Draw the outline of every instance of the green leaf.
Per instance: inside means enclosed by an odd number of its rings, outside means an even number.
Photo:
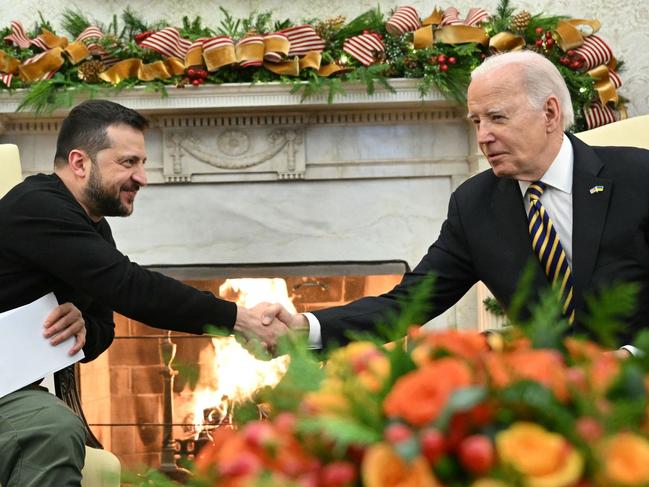
[[[487,389],[483,386],[472,386],[459,389],[453,392],[447,403],[436,421],[437,427],[441,430],[445,430],[454,414],[460,412],[466,412],[484,400],[487,396]]]
[[[350,418],[338,417],[318,417],[306,419],[299,421],[297,428],[301,433],[310,433],[325,434],[343,446],[354,444],[361,445],[368,445],[382,440],[382,433],[357,422]]]

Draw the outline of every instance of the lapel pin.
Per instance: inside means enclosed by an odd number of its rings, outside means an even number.
[[[590,189],[590,194],[594,194],[596,193],[603,192],[604,190],[604,186],[602,185],[598,185],[591,188]]]

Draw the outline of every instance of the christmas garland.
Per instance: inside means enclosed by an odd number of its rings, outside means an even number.
[[[385,16],[377,9],[371,9],[349,22],[341,16],[299,24],[289,21],[273,21],[270,12],[254,13],[243,19],[236,19],[222,8],[223,20],[215,29],[203,26],[200,17],[191,20],[185,16],[181,27],[170,27],[166,20],[150,25],[128,9],[105,26],[77,11],[65,10],[62,24],[69,37],[56,35],[50,23],[41,17],[30,31],[26,31],[18,20],[0,31],[0,91],[26,90],[20,109],[30,109],[40,113],[71,105],[76,95],[94,96],[102,89],[120,90],[142,84],[164,94],[169,87],[198,89],[204,84],[282,82],[293,85],[293,92],[301,92],[303,98],[326,92],[330,101],[344,92],[344,81],[363,82],[371,95],[377,83],[393,92],[389,78],[417,78],[422,96],[435,88],[463,104],[472,70],[492,53],[524,48],[540,52],[557,65],[570,90],[576,115],[574,130],[583,130],[615,121],[626,116],[623,102],[617,92],[622,82],[616,70],[619,66],[608,44],[596,34],[600,26],[598,20],[585,20],[515,11],[508,0],[502,0],[494,15],[480,8],[472,8],[463,20],[457,8],[436,9],[423,20],[413,6],[398,7]]]

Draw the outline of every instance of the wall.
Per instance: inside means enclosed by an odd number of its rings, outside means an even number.
[[[36,12],[40,11],[57,26],[61,13],[67,8],[78,8],[89,16],[108,24],[113,14],[120,14],[127,4],[146,20],[153,21],[165,19],[179,24],[184,14],[192,19],[199,14],[207,25],[216,27],[223,17],[218,5],[223,6],[236,17],[243,17],[255,10],[263,11],[270,10],[276,19],[289,18],[293,20],[320,18],[336,15],[345,15],[348,19],[378,4],[385,13],[396,5],[414,5],[424,16],[436,5],[443,7],[456,6],[464,14],[469,7],[478,6],[494,12],[498,4],[498,0],[448,0],[441,2],[426,0],[399,1],[367,0],[352,2],[344,0],[298,0],[291,2],[276,0],[225,0],[217,2],[208,0],[196,0],[180,2],[173,0],[134,0],[127,2],[112,0],[75,0],[71,1],[55,0],[22,0],[18,2],[0,1],[0,25],[4,26],[14,19],[21,20],[27,26],[32,24]],[[614,4],[606,0],[522,0],[511,2],[518,10],[526,9],[532,13],[543,13],[551,15],[568,15],[575,18],[598,18],[602,24],[601,35],[608,41],[617,57],[625,62],[626,66],[622,73],[624,84],[620,93],[629,99],[630,116],[649,113],[649,91],[645,90],[649,83],[649,4],[644,0],[620,0]]]

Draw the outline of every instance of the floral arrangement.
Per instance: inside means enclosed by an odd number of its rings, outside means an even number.
[[[213,430],[213,442],[200,451],[188,486],[340,487],[347,486],[382,487],[411,486],[532,487],[649,486],[649,357],[622,359],[592,341],[576,337],[562,338],[567,327],[554,296],[547,294],[527,324],[514,327],[506,334],[491,335],[456,331],[427,332],[410,326],[406,339],[386,346],[363,339],[331,352],[324,367],[298,347],[292,356],[289,371],[277,388],[262,395],[270,407],[270,420],[240,419],[239,429],[223,427]],[[630,288],[618,288],[601,298],[600,304],[593,304],[588,322],[607,324],[597,340],[606,342],[632,304]],[[397,328],[408,323],[417,311],[416,300],[397,321]],[[140,485],[172,485],[160,477],[152,476]],[[641,334],[635,344],[649,352],[649,335]]]
[[[434,87],[463,103],[472,70],[492,53],[524,48],[539,51],[555,63],[567,81],[575,107],[577,130],[599,126],[625,116],[624,107],[617,93],[622,81],[616,71],[619,66],[609,45],[596,34],[600,26],[598,20],[580,20],[515,11],[508,0],[502,0],[495,13],[479,8],[470,9],[465,18],[452,6],[423,17],[411,6],[401,6],[384,15],[377,9],[373,9],[348,22],[342,16],[296,24],[290,20],[273,21],[270,12],[254,13],[243,19],[235,19],[222,7],[224,20],[215,28],[203,26],[200,18],[184,18],[180,28],[166,21],[149,24],[127,9],[119,19],[115,16],[107,26],[76,11],[66,10],[62,24],[68,35],[57,35],[48,21],[42,18],[28,32],[18,20],[0,31],[0,90],[27,89],[22,106],[40,112],[71,105],[76,94],[94,95],[101,89],[121,89],[142,85],[164,93],[171,87],[197,89],[206,84],[279,81],[290,84],[305,97],[328,91],[329,101],[344,91],[344,81],[363,82],[371,95],[377,83],[392,91],[389,78],[417,78],[422,96]]]

